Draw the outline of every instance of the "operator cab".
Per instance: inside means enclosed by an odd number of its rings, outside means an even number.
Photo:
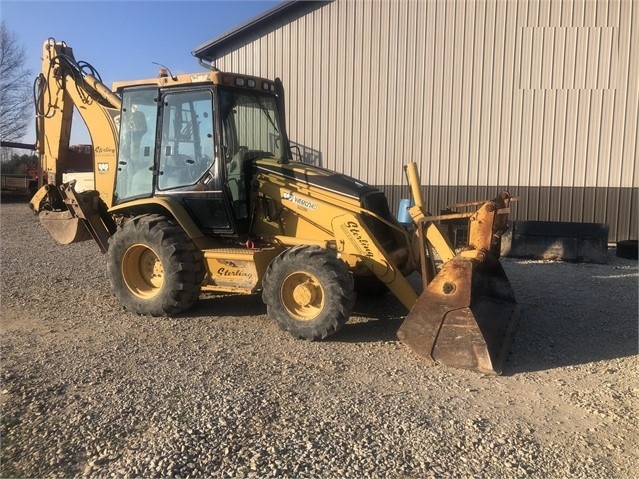
[[[187,209],[205,234],[235,237],[248,233],[250,222],[250,185],[252,177],[252,159],[270,157],[283,158],[284,150],[276,97],[272,92],[212,85],[175,86],[164,88],[156,86],[130,86],[121,91],[122,107],[119,119],[119,148],[114,200],[115,205],[155,197],[171,197]]]

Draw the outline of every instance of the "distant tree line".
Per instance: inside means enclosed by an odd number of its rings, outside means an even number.
[[[3,160],[0,168],[1,174],[7,174],[28,175],[37,172],[38,165],[39,163],[38,156],[34,154],[21,154],[23,155],[13,154],[10,158]]]
[[[25,134],[30,120],[33,107],[33,96],[31,72],[25,68],[26,57],[24,48],[20,43],[16,34],[8,29],[4,21],[0,21],[0,140],[5,141],[16,141],[22,138]]]

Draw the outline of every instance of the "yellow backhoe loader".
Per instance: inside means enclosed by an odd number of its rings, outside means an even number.
[[[511,287],[499,261],[500,238],[507,226],[510,198],[507,192],[477,205],[476,211],[431,217],[425,211],[416,163],[408,163],[405,168],[415,205],[408,209],[414,225],[406,229],[391,214],[384,192],[347,176],[294,160],[285,127],[283,86],[280,81],[222,72],[214,68],[199,73],[175,76],[164,70],[157,78],[117,82],[109,89],[89,63],[76,61],[71,47],[49,38],[43,45],[43,69],[36,82],[37,146],[47,180],[29,203],[53,238],[62,245],[93,238],[107,258],[108,275],[115,294],[128,310],[145,315],[173,315],[190,309],[203,292],[261,293],[269,314],[282,329],[301,339],[319,340],[335,333],[347,322],[354,305],[357,285],[366,284],[391,291],[409,311],[397,334],[417,355],[446,365],[494,374],[502,372],[519,310]],[[74,182],[62,183],[74,107],[88,127],[93,149],[95,189],[77,193]],[[456,252],[437,225],[438,219],[468,218],[469,244]],[[424,291],[418,294],[405,277],[416,271],[422,274]]]

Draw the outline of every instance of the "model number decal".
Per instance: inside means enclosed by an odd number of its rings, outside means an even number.
[[[310,210],[317,210],[317,204],[308,200],[298,197],[291,193],[286,192],[282,194],[282,198]]]

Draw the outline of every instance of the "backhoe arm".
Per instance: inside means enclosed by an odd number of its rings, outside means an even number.
[[[43,225],[56,241],[62,245],[94,238],[103,252],[107,250],[109,237],[116,229],[112,218],[107,212],[113,201],[113,186],[117,165],[118,119],[121,103],[120,98],[101,82],[96,71],[88,63],[76,61],[71,48],[63,42],[57,43],[51,38],[43,44],[42,72],[36,80],[36,148],[40,156],[41,165],[39,183],[40,188],[30,201],[30,208],[38,215]],[[95,190],[81,193],[75,193],[74,182],[62,184],[62,173],[69,169],[71,134],[74,108],[80,113],[91,136]]]
[[[95,70],[85,62],[76,62],[72,49],[63,42],[57,43],[52,39],[48,39],[43,46],[42,71],[36,81],[37,133],[36,148],[40,154],[42,170],[47,176],[48,183],[58,185],[62,184],[62,174],[67,167],[74,107],[82,117],[90,135],[93,148],[93,167],[95,178],[95,188],[106,205],[111,206],[115,172],[118,135],[117,117],[120,111],[121,99],[101,82]],[[31,204],[35,211],[42,209],[40,204]]]

